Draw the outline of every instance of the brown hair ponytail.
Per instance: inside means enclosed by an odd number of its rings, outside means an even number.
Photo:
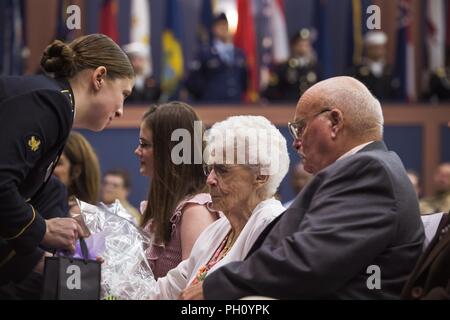
[[[61,77],[68,78],[72,77],[84,69],[95,69],[103,65],[107,70],[107,74],[110,79],[123,78],[134,78],[134,73],[133,68],[127,56],[119,46],[110,38],[102,34],[92,34],[80,37],[67,44],[59,40],[53,41],[45,50],[41,59],[41,66],[45,72],[54,74],[55,77]]]

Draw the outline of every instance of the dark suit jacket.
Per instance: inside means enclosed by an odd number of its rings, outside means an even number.
[[[261,295],[281,299],[380,299],[399,298],[402,287],[421,253],[424,234],[416,195],[399,157],[393,152],[388,151],[383,142],[373,142],[357,153],[337,161],[318,173],[281,217],[268,226],[244,261],[230,263],[207,276],[203,285],[205,299],[234,299],[252,295]],[[373,264],[380,268],[381,289],[368,289],[372,274],[367,272],[367,268]]]
[[[402,297],[406,299],[450,299],[450,220],[449,215],[444,216],[435,236],[419,260],[402,292]]]

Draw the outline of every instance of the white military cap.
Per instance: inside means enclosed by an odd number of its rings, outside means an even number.
[[[364,38],[364,43],[367,45],[382,45],[386,44],[387,40],[387,37],[385,33],[381,31],[370,31],[368,32],[367,32]]]
[[[123,46],[123,49],[126,54],[131,55],[147,56],[147,58],[150,54],[150,46],[148,45],[146,45],[140,42],[134,42]]]

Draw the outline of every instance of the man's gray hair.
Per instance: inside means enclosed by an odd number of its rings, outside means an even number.
[[[320,82],[316,85],[320,92],[320,99],[323,105],[330,108],[335,107],[342,110],[345,118],[352,119],[348,123],[351,129],[357,134],[365,135],[366,134],[371,135],[376,134],[382,137],[384,121],[382,110],[380,103],[372,94],[364,84],[354,78],[348,77],[334,77]]]

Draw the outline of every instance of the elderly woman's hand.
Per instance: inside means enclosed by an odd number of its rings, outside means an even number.
[[[179,297],[179,300],[204,300],[202,284],[202,282],[195,284],[188,287],[186,289],[182,291]]]

